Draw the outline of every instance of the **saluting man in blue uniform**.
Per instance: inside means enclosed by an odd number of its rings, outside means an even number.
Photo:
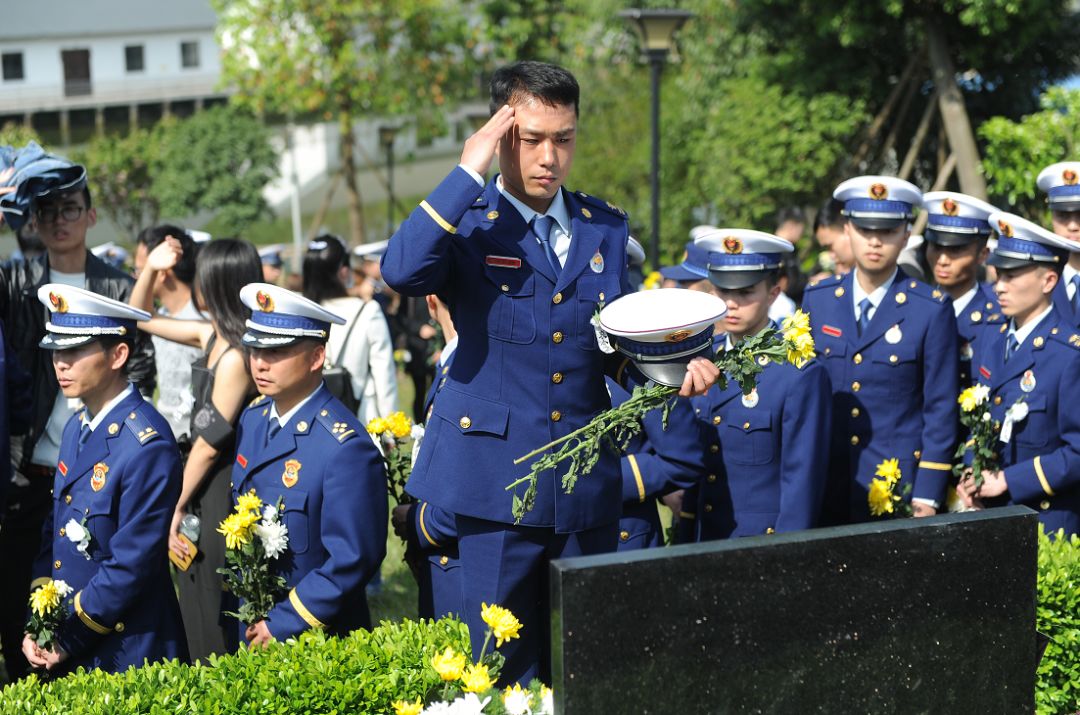
[[[734,381],[722,390],[717,386],[694,402],[702,432],[707,474],[696,491],[696,503],[684,506],[696,515],[695,540],[700,541],[807,529],[818,525],[825,486],[831,415],[831,395],[828,375],[821,363],[814,359],[801,367],[768,362],[758,377],[756,389],[746,396]],[[780,293],[779,272],[784,254],[794,251],[790,243],[774,235],[752,230],[719,228],[696,239],[697,246],[707,254],[708,275],[716,293],[728,306],[721,324],[727,333],[716,337],[719,350],[737,349],[739,341],[776,325],[769,320],[769,308]]]
[[[410,493],[456,515],[465,594],[465,615],[475,652],[480,652],[486,627],[480,618],[481,602],[498,603],[514,611],[523,624],[520,638],[503,645],[503,682],[525,681],[548,672],[548,562],[553,558],[614,550],[621,507],[621,483],[617,456],[605,455],[569,496],[561,491],[560,474],[545,475],[540,482],[534,509],[516,526],[506,485],[527,472],[527,465],[514,465],[514,459],[581,426],[610,404],[603,377],[618,364],[601,353],[591,320],[599,304],[617,299],[627,288],[625,249],[628,235],[626,214],[602,199],[561,188],[573,162],[580,88],[571,74],[560,67],[536,62],[522,62],[496,70],[491,81],[491,120],[466,142],[460,163],[409,217],[391,239],[381,265],[384,280],[401,294],[418,296],[436,292],[449,307],[459,333],[459,346],[446,383],[439,393],[409,485]],[[683,392],[703,391],[718,374],[709,360],[699,360],[688,367]],[[485,185],[482,178],[497,154],[502,173]]]
[[[972,477],[961,482],[958,492],[968,505],[981,505],[983,500],[1006,497],[1014,504],[1023,504],[1037,510],[1048,533],[1064,528],[1066,536],[1080,532],[1080,390],[1080,335],[1060,314],[1051,300],[1072,245],[1066,240],[1014,214],[998,212],[989,216],[990,223],[998,228],[999,240],[988,262],[999,271],[995,287],[1005,319],[978,344],[975,361],[978,382],[988,388],[994,420],[1001,425],[999,444],[1002,470],[983,473],[984,481],[977,490]]]
[[[987,243],[991,233],[988,217],[997,210],[994,206],[971,196],[948,191],[929,192],[923,196],[923,207],[928,213],[928,222],[924,232],[924,248],[927,262],[937,289],[950,297],[958,326],[960,370],[959,374],[960,388],[966,388],[973,383],[971,363],[977,338],[989,322],[993,322],[1001,317],[996,297],[990,287],[978,282],[978,270],[989,254]]]
[[[67,399],[81,399],[84,407],[67,422],[63,432],[53,490],[53,506],[43,527],[42,548],[34,567],[34,589],[50,578],[65,581],[73,590],[69,614],[56,635],[56,648],[41,650],[28,635],[21,647],[31,665],[63,673],[80,667],[116,672],[151,661],[177,658],[186,661],[188,654],[179,608],[165,556],[171,516],[181,488],[180,455],[168,423],[129,382],[125,373],[136,333],[136,322],[150,319],[150,314],[82,289],[60,284],[47,284],[38,289],[38,298],[52,313],[40,346],[50,351],[59,386]]]
[[[806,290],[803,307],[809,314],[818,355],[829,372],[833,395],[833,432],[823,518],[826,524],[868,521],[867,490],[879,463],[897,458],[902,472],[901,492],[909,484],[915,516],[933,515],[943,506],[958,430],[958,346],[956,320],[948,297],[898,270],[897,260],[908,239],[914,210],[921,202],[921,191],[909,182],[886,176],[861,176],[841,183],[833,197],[844,202],[845,233],[850,240],[857,267],[849,274],[824,280]]]
[[[344,324],[344,319],[301,296],[271,284],[255,283],[241,289],[241,301],[253,310],[241,342],[250,350],[250,371],[261,395],[241,415],[232,483],[234,499],[253,490],[266,505],[283,505],[284,522],[288,530],[287,550],[276,563],[289,591],[264,619],[248,627],[243,635],[253,646],[292,637],[308,629],[320,629],[337,636],[371,625],[364,587],[376,573],[384,557],[387,528],[386,474],[379,452],[355,416],[325,387],[322,376],[326,343],[331,323]]]
[[[1073,327],[1080,327],[1080,161],[1066,161],[1053,164],[1042,170],[1037,178],[1037,187],[1046,194],[1049,207],[1051,211],[1053,232],[1068,241],[1069,251],[1068,259],[1053,295],[1053,301],[1060,318]]]

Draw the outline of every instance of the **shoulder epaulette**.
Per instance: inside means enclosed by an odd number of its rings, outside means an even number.
[[[124,424],[133,434],[141,445],[161,436],[146,415],[142,414],[140,410],[134,410],[128,414],[124,420]]]
[[[624,210],[612,203],[580,191],[576,191],[572,193],[577,199],[591,207],[595,207],[608,212],[620,218],[627,219],[627,214]]]
[[[820,281],[807,285],[804,292],[821,289],[827,287],[834,287],[842,281],[843,277],[842,275],[834,275]]]
[[[899,290],[918,297],[938,303],[944,303],[947,295],[937,288],[933,288],[925,283],[917,280],[908,278],[899,286]]]
[[[1059,327],[1051,328],[1050,335],[1050,339],[1057,342],[1068,346],[1076,350],[1080,350],[1080,333]]]
[[[333,405],[326,405],[316,413],[316,421],[329,432],[340,444],[356,436],[358,432],[354,426],[355,417],[350,421],[351,415],[343,411],[335,410]]]
[[[257,406],[263,402],[266,398],[266,396],[260,394],[248,403],[247,408],[249,409]]]

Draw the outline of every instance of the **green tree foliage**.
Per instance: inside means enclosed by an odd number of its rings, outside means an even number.
[[[363,241],[363,221],[354,155],[354,122],[364,116],[408,116],[421,135],[439,133],[445,125],[445,110],[462,95],[475,93],[474,79],[476,40],[469,26],[469,17],[459,3],[446,0],[212,0],[219,17],[218,36],[222,51],[223,81],[237,90],[232,101],[261,113],[295,117],[306,115],[337,121],[341,132],[341,164],[349,199],[351,235],[354,242]]]
[[[1051,163],[1080,158],[1080,90],[1067,90],[1059,87],[1051,89],[1041,97],[1041,110],[1014,121],[1005,117],[996,117],[984,123],[979,130],[979,136],[985,144],[983,170],[990,183],[992,198],[1000,208],[1018,213],[1044,225],[1049,225],[1047,205],[1043,194],[1037,190],[1036,179],[1040,171]]]
[[[1051,541],[1039,527],[1037,630],[1051,639],[1037,670],[1036,693],[1036,710],[1039,715],[1057,715],[1061,713],[1073,713],[1080,709],[1080,590],[1080,536],[1066,537],[1059,531]]]
[[[6,122],[0,128],[0,145],[5,145],[17,147],[23,146],[31,141],[35,141],[41,144],[41,140],[38,134],[32,129],[23,124],[14,122]]]

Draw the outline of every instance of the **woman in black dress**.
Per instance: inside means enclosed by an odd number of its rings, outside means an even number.
[[[192,390],[194,397],[191,432],[194,441],[184,469],[182,491],[175,510],[168,547],[180,560],[188,556],[189,547],[180,536],[180,526],[186,516],[195,515],[200,521],[197,556],[186,570],[177,570],[180,605],[192,660],[204,660],[211,655],[235,651],[238,626],[222,615],[224,594],[218,569],[224,565],[225,541],[215,529],[230,511],[229,479],[235,450],[235,425],[243,408],[256,393],[240,341],[250,311],[240,302],[239,291],[246,283],[261,281],[261,264],[255,247],[245,241],[219,238],[201,247],[196,264],[195,297],[197,307],[211,318],[208,322],[171,320],[157,317],[138,326],[147,332],[174,341],[200,347],[204,354],[192,365]],[[158,274],[174,266],[181,254],[180,243],[169,238],[152,251],[131,295],[131,306],[152,308],[152,286]]]

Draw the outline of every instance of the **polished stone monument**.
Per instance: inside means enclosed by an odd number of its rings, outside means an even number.
[[[1037,520],[1034,512],[1021,506],[922,519],[905,519],[618,554],[560,560],[551,563],[553,683],[557,714],[572,715],[659,713],[1029,713],[1035,708]]]

